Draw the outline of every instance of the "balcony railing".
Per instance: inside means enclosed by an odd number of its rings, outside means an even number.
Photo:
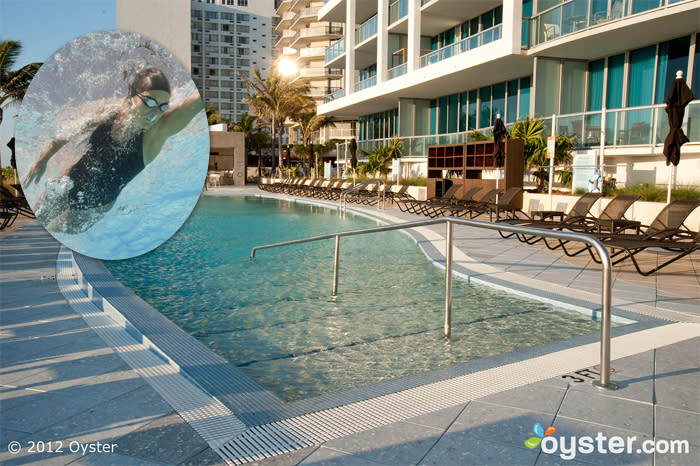
[[[326,63],[327,63],[342,55],[346,52],[346,43],[345,36],[330,45],[326,50],[325,55],[325,59]]]
[[[675,3],[679,3],[684,0],[614,0],[610,1],[592,0],[570,0],[540,13],[529,19],[528,30],[522,32],[530,34],[528,43],[530,47],[601,24],[660,8]]]
[[[339,68],[301,68],[297,77],[303,78],[326,77],[337,77],[342,76],[343,70]]]
[[[667,117],[663,105],[658,105],[623,109],[607,110],[605,122],[605,148],[611,148],[626,146],[661,146],[669,130]],[[556,117],[557,134],[575,137],[579,148],[591,147],[595,148],[600,147],[602,110],[574,114],[560,115]],[[400,137],[403,145],[402,157],[426,157],[429,145],[456,144],[473,141],[469,132],[406,137]],[[682,127],[691,143],[700,143],[700,100],[695,100],[686,107],[686,120]],[[388,145],[392,138],[357,141],[358,149],[370,152],[379,146]],[[551,118],[542,118],[544,125],[543,135],[551,135]],[[492,135],[492,127],[478,129],[479,132],[488,136]],[[340,154],[344,153],[344,144],[341,144]],[[662,157],[660,149],[656,148],[658,155]],[[505,125],[510,129],[513,123]]]
[[[324,103],[330,102],[337,99],[341,98],[346,95],[345,94],[345,89],[340,89],[338,90],[325,96],[324,99]]]
[[[421,56],[421,67],[432,64],[492,42],[501,38],[502,25],[499,24],[480,33],[466,38],[458,42]]]
[[[343,27],[328,26],[330,27],[324,27],[304,28],[296,32],[289,30],[293,35],[290,44],[294,44],[298,41],[305,38],[320,38],[326,36],[338,36],[343,34]]]
[[[355,91],[358,91],[363,90],[376,85],[377,81],[377,79],[376,75],[374,75],[364,80],[360,81],[355,84]]]
[[[402,75],[406,73],[407,71],[407,64],[405,63],[400,65],[399,65],[388,70],[388,79],[392,79]]]
[[[293,27],[301,21],[305,19],[313,18],[317,18],[320,7],[314,8],[306,8],[300,11],[295,17],[290,26]]]
[[[376,15],[366,21],[360,26],[356,28],[355,33],[355,43],[358,44],[376,35],[378,28],[378,18]]]
[[[390,25],[408,15],[408,0],[398,0],[389,5],[388,24]]]

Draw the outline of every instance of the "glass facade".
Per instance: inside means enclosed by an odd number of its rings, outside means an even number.
[[[364,140],[390,138],[398,134],[398,108],[390,110],[360,117],[358,122],[359,130],[359,140]]]
[[[529,112],[530,90],[531,77],[525,77],[520,79],[500,83],[464,92],[439,97],[430,101],[430,134],[446,134],[467,131],[492,126],[498,114],[507,123],[511,123],[520,118],[524,118]]]

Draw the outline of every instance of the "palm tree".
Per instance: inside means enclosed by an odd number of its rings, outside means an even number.
[[[257,121],[257,117],[244,112],[245,113],[240,114],[237,122],[231,122],[228,126],[229,130],[237,131],[243,133],[245,140],[246,154],[255,149],[258,154],[258,176],[261,176],[261,162],[262,160],[261,147],[264,140],[263,136],[268,136],[263,132],[261,130],[264,125]]]
[[[32,63],[24,66],[16,71],[12,71],[16,60],[21,51],[21,45],[20,41],[8,40],[0,43],[0,123],[2,123],[3,117],[3,109],[14,103],[21,102],[31,82],[42,63]]]
[[[219,112],[218,108],[216,106],[208,105],[205,109],[206,117],[207,115],[208,125],[213,125],[218,124],[222,122]]]
[[[325,127],[334,127],[335,125],[330,117],[326,116],[318,115],[315,110],[314,111],[303,113],[296,120],[297,123],[302,136],[302,144],[305,148],[304,153],[308,157],[309,163],[316,172],[317,169],[318,161],[312,162],[314,152],[313,147],[313,133]]]
[[[252,79],[242,73],[241,76],[244,80],[248,96],[244,101],[249,105],[258,118],[269,123],[273,137],[278,136],[277,147],[279,166],[282,167],[282,135],[285,121],[311,109],[314,104],[312,99],[308,95],[308,85],[296,82],[292,82],[273,69],[269,73],[266,79],[262,78],[259,69],[254,67]]]

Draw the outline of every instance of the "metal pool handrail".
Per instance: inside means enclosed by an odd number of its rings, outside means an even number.
[[[602,272],[602,290],[601,303],[602,307],[601,330],[601,348],[600,379],[593,382],[594,386],[614,390],[618,388],[616,384],[610,381],[610,347],[611,331],[612,267],[609,253],[599,240],[591,236],[581,233],[542,229],[519,225],[513,225],[450,217],[444,217],[436,219],[423,220],[343,232],[333,233],[254,247],[251,251],[251,261],[258,250],[335,238],[334,268],[332,290],[332,296],[337,297],[340,244],[341,237],[418,227],[446,223],[445,275],[445,311],[444,334],[446,338],[451,338],[452,283],[453,232],[455,224],[500,231],[533,235],[563,240],[584,242],[588,244],[596,250],[601,260]]]
[[[340,205],[341,211],[345,211],[347,204],[347,195],[371,184],[378,183],[381,187],[385,186],[385,181],[382,179],[371,179],[356,185],[348,188],[342,191],[340,195]],[[377,199],[381,202],[381,206],[383,209],[384,205],[385,193],[384,189],[378,189],[377,195],[378,193]]]

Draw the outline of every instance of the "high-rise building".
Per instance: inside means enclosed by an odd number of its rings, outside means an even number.
[[[684,147],[675,183],[700,186],[700,35],[700,0],[326,0],[318,13],[318,21],[345,24],[345,34],[327,48],[324,67],[345,70],[341,89],[329,93],[318,112],[326,115],[358,118],[359,148],[370,150],[395,135],[403,140],[402,170],[426,176],[428,145],[465,142],[473,129],[488,133],[498,114],[508,126],[529,115],[545,120],[545,137],[553,132],[575,137],[579,152],[604,158],[605,174],[621,183],[665,183],[670,172],[660,151],[669,128],[664,102],[679,69],[697,99],[689,103],[683,128],[691,140]]]
[[[310,88],[310,95],[318,105],[322,104],[326,95],[332,94],[341,88],[344,80],[344,69],[340,67],[329,67],[325,65],[325,51],[329,45],[343,36],[344,23],[318,20],[318,13],[324,4],[324,0],[275,0],[276,13],[279,19],[276,28],[278,35],[275,45],[276,57],[275,63],[284,70],[284,65],[291,63],[295,65],[291,71],[294,80],[300,80],[306,82]],[[333,139],[351,139],[356,119],[347,120],[342,118],[336,118],[335,126],[321,129],[314,139],[318,144]],[[294,129],[289,140],[294,141]]]
[[[266,76],[271,66],[273,58],[274,0],[117,0],[117,28],[125,30],[138,32],[159,42],[168,48],[188,67],[206,105],[216,107],[223,120],[236,121],[241,113],[250,111],[243,100],[247,95],[241,74],[249,76],[254,65]]]

